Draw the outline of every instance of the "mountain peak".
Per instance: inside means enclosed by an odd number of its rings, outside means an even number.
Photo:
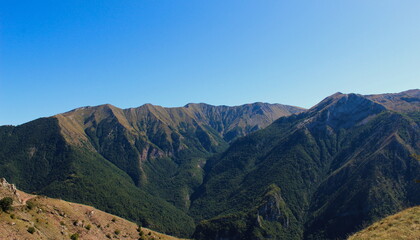
[[[335,129],[342,127],[347,128],[355,125],[372,115],[374,115],[386,109],[385,107],[368,99],[362,95],[352,93],[348,94],[336,93],[321,101],[321,102],[309,110],[307,114],[312,117],[307,121],[310,127],[325,125],[325,124]]]

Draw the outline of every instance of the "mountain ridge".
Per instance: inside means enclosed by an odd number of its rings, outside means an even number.
[[[419,154],[420,144],[419,89],[400,93],[368,95],[335,93],[308,110],[288,106],[257,103],[233,107],[202,104],[188,104],[183,107],[169,108],[146,104],[137,108],[121,109],[111,105],[78,108],[49,118],[35,120],[24,125],[0,127],[0,173],[27,189],[44,194],[87,203],[142,223],[146,226],[179,236],[193,236],[198,239],[339,239],[380,217],[419,203],[420,196],[413,179],[420,179],[420,166],[410,156]],[[152,214],[161,208],[159,217]],[[31,178],[23,179],[24,174]],[[118,188],[114,182],[121,183]]]

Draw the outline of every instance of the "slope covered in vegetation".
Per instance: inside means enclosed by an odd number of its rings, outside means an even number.
[[[396,107],[391,111],[384,106],[361,95],[338,93],[325,99],[315,107],[299,115],[279,119],[267,128],[240,139],[232,144],[226,152],[210,160],[206,167],[208,172],[203,184],[194,195],[190,214],[198,220],[203,220],[196,229],[195,236],[204,239],[224,238],[233,239],[332,239],[341,238],[378,218],[394,213],[407,207],[420,204],[420,192],[414,180],[420,178],[420,165],[412,156],[419,153],[420,141],[419,120],[404,106],[404,111],[400,113]],[[273,183],[280,188],[273,204],[269,204],[264,200],[265,193]],[[412,100],[409,104],[420,104]]]
[[[148,104],[132,109],[120,109],[110,105],[80,108],[54,117],[38,119],[19,126],[0,126],[0,175],[17,184],[23,190],[93,205],[98,208],[121,216],[158,230],[180,236],[190,236],[194,230],[194,221],[186,212],[190,204],[189,196],[201,184],[204,172],[202,168],[210,154],[223,151],[231,140],[266,126],[279,117],[304,110],[295,107],[273,104],[256,103],[236,107],[214,106],[203,104],[192,104],[179,108],[165,108]]]

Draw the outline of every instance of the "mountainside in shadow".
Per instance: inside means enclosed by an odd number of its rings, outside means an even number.
[[[0,175],[14,182],[23,190],[93,205],[99,208],[138,222],[157,230],[180,236],[189,236],[194,230],[195,225],[192,218],[186,214],[190,204],[190,195],[201,184],[204,172],[202,168],[210,155],[222,151],[228,147],[230,141],[266,126],[279,117],[304,111],[300,108],[276,104],[256,103],[234,107],[193,104],[178,108],[165,108],[148,104],[137,108],[121,109],[108,105],[80,108],[48,118],[43,118],[18,126],[0,126]]]
[[[207,174],[202,185],[193,195],[189,214],[202,223],[197,226],[194,236],[199,239],[340,239],[381,217],[394,213],[404,208],[420,204],[420,186],[414,180],[420,178],[420,166],[414,156],[419,153],[420,145],[418,89],[404,93],[368,96],[353,94],[334,94],[307,111],[300,114],[281,118],[263,130],[251,134],[236,141],[223,153],[209,160],[205,168]],[[386,99],[384,104],[381,104],[382,99]]]

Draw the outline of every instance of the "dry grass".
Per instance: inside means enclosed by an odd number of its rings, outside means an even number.
[[[61,200],[38,196],[31,196],[20,192],[21,197],[29,198],[27,196],[34,197],[27,201],[33,205],[32,209],[28,209],[26,205],[15,204],[14,209],[8,213],[0,212],[0,239],[70,239],[71,235],[78,234],[80,239],[87,240],[112,239],[143,239],[147,240],[152,239],[173,240],[177,240],[177,238],[158,233],[146,228],[141,228],[141,234],[136,224],[86,205],[72,203]],[[31,234],[28,230],[33,227],[35,231]]]
[[[363,240],[367,239],[378,240],[420,240],[420,206],[410,208],[381,220],[373,224],[361,231],[349,237],[349,240]]]

